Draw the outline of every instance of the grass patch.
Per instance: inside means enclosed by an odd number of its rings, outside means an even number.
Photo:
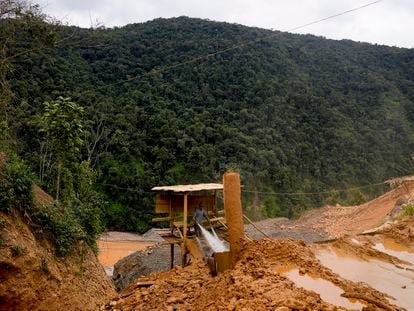
[[[10,249],[12,258],[13,257],[18,257],[22,255],[23,255],[24,251],[25,251],[24,247],[20,246],[22,245],[15,244],[17,245],[13,245]]]

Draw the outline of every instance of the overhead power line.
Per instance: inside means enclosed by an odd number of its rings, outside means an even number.
[[[281,32],[277,32],[263,37],[248,41],[236,44],[227,48],[210,53],[200,56],[184,61],[175,64],[167,65],[161,68],[155,68],[145,73],[137,75],[133,77],[104,85],[81,93],[79,95],[84,95],[88,93],[112,86],[134,81],[143,77],[157,74],[190,64],[192,64],[202,60],[211,58],[213,57],[245,46],[281,35],[283,31]],[[376,0],[360,6],[325,17],[320,19],[285,30],[283,32],[292,32],[301,29],[341,16],[354,12],[379,3],[386,0]]]
[[[385,182],[380,182],[382,183],[378,183],[349,188],[341,189],[334,189],[326,191],[312,192],[270,192],[260,191],[242,190],[242,192],[249,193],[265,194],[269,195],[290,196],[305,196],[326,194],[330,194],[338,192],[349,192],[362,189],[369,188],[385,184]]]
[[[312,192],[272,192],[260,191],[246,190],[242,189],[242,193],[251,193],[271,195],[284,196],[308,196],[313,195],[330,194],[338,192],[348,192],[368,188],[374,187],[386,184],[386,182],[377,183],[348,188],[340,189],[334,189],[326,191]],[[139,188],[121,187],[113,184],[103,183],[96,183],[99,185],[111,187],[116,189],[129,191],[131,192],[148,193],[154,194],[154,191],[144,191],[137,189]]]

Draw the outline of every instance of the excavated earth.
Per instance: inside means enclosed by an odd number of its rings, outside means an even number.
[[[213,277],[204,263],[196,262],[184,268],[176,267],[172,270],[153,274],[134,280],[107,304],[102,306],[100,310],[303,310],[414,310],[414,300],[411,296],[414,291],[414,217],[388,223],[376,229],[393,210],[398,199],[403,195],[411,194],[414,189],[413,184],[408,187],[399,187],[372,201],[359,206],[349,207],[326,207],[311,212],[293,223],[283,219],[269,220],[256,225],[271,236],[281,236],[266,230],[266,226],[275,227],[287,237],[294,231],[299,239],[311,232],[315,232],[309,242],[320,241],[308,244],[301,240],[286,238],[266,238],[261,240],[245,241],[241,258],[233,269]]]
[[[56,257],[54,250],[50,242],[34,234],[31,229],[17,212],[10,214],[0,213],[2,221],[1,238],[3,242],[0,248],[0,310],[93,310],[114,295],[114,288],[94,254],[87,245],[79,245],[74,253],[65,258]]]
[[[10,213],[0,212],[0,310],[95,310],[106,301],[115,295],[114,286],[106,275],[95,254],[86,244],[78,244],[70,255],[64,257],[57,257],[53,246],[44,231],[38,226],[34,226],[28,214],[22,213],[14,208]],[[34,207],[54,204],[54,199],[39,187],[33,184]],[[8,157],[0,151],[0,171]]]
[[[41,231],[37,232],[28,223],[28,217],[15,210],[10,213],[0,213],[0,310],[95,310],[109,299],[115,295],[114,287],[106,275],[104,269],[99,263],[96,256],[87,245],[79,244],[71,255],[64,258],[55,256],[54,248]],[[33,191],[36,204],[53,204],[53,198],[35,185]]]
[[[359,304],[365,310],[406,310],[397,306],[390,296],[364,283],[349,280],[334,272],[322,264],[317,255],[319,251],[331,248],[336,248],[365,260],[374,258],[397,267],[407,263],[395,257],[382,253],[359,242],[355,243],[347,238],[323,245],[307,245],[303,241],[266,239],[246,242],[241,258],[233,270],[228,270],[216,277],[212,277],[208,269],[204,264],[196,263],[185,268],[177,267],[171,271],[157,273],[134,282],[100,310],[290,310],[349,310],[345,307],[339,307],[321,298],[321,293],[298,285],[285,273],[297,269],[299,276],[309,276],[313,279],[327,281],[329,286],[338,287],[341,294],[336,299],[348,299],[350,304]],[[404,236],[411,246],[414,238],[412,231],[399,228],[389,228],[388,236]],[[414,225],[413,218],[403,225]],[[370,243],[370,237],[364,237],[366,243]]]
[[[312,242],[336,238],[346,235],[350,235],[359,234],[367,230],[380,226],[389,216],[397,206],[400,199],[412,196],[414,192],[414,182],[409,181],[364,204],[353,206],[326,206],[309,211],[296,221],[290,221],[283,219],[265,220],[263,224],[259,222],[257,225],[271,236],[280,238],[289,237],[302,239],[308,242]]]

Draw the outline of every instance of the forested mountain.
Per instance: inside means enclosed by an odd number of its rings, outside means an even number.
[[[104,194],[107,202],[104,214],[108,226],[129,230],[145,230],[153,206],[153,195],[149,192],[154,185],[220,181],[221,173],[230,168],[240,171],[243,179],[246,209],[259,211],[268,216],[290,216],[302,208],[339,200],[355,203],[374,188],[363,188],[358,191],[326,193],[322,195],[289,195],[261,194],[257,192],[322,192],[381,182],[388,177],[412,173],[414,166],[410,154],[414,152],[414,50],[352,42],[347,40],[335,41],[309,35],[297,35],[184,17],[169,19],[160,19],[113,29],[84,29],[62,26],[57,47],[37,50],[15,59],[8,80],[15,96],[9,110],[11,133],[17,141],[18,152],[33,168],[45,188],[53,189],[53,175],[50,169],[55,163],[42,142],[42,135],[33,121],[44,109],[43,103],[64,95],[84,107],[85,143],[82,148],[82,158],[89,159],[98,173],[97,189]],[[238,48],[200,59],[194,59],[240,44]]]

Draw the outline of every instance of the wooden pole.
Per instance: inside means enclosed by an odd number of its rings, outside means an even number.
[[[217,210],[216,202],[217,198],[217,192],[218,191],[214,190],[213,205],[213,216],[214,214],[216,218]]]
[[[182,266],[184,267],[186,263],[186,248],[187,230],[187,226],[188,200],[188,193],[184,193],[184,206],[183,225],[183,234],[182,253]]]
[[[266,237],[268,238],[272,238],[264,232],[255,225],[247,216],[243,214],[243,216],[252,226]]]
[[[173,269],[174,267],[174,252],[175,244],[173,243],[171,243],[170,246],[171,260],[170,264],[170,268]]]
[[[171,200],[172,200],[171,195],[169,198],[169,213],[170,219],[169,226],[170,224],[171,234],[172,234],[174,230],[174,217],[173,219],[174,214],[173,212]]]
[[[223,187],[224,201],[225,215],[227,223],[231,257],[231,264],[233,267],[239,258],[245,236],[244,229],[243,217],[241,205],[241,199],[240,176],[238,173],[229,172],[224,174],[223,179]]]

